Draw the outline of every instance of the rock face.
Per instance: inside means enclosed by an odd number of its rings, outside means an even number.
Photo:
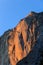
[[[21,19],[18,25],[13,29],[6,31],[0,38],[0,65],[17,65],[15,64],[20,65],[43,65],[42,62],[43,64],[43,12],[39,13],[31,12],[28,16],[23,19]]]

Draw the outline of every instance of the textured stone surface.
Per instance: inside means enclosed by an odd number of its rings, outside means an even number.
[[[34,29],[34,35],[33,36],[35,36],[34,38],[35,38],[36,41],[34,42],[34,44],[31,45],[35,45],[31,48],[31,51],[28,53],[28,55],[17,63],[17,65],[43,65],[43,13],[35,14],[35,13],[33,14],[33,22],[34,22],[34,25],[35,27],[32,28]],[[27,19],[27,24],[29,20],[29,18]],[[33,25],[31,20],[31,24],[29,23],[31,25]],[[35,18],[36,18],[36,21],[34,21]],[[33,37],[32,38],[34,40]],[[34,17],[36,17],[34,18]]]
[[[17,65],[15,64],[20,65],[40,65],[41,64],[40,61],[43,62],[42,60],[43,58],[42,55],[43,55],[42,52],[43,54],[43,12],[39,13],[31,12],[28,16],[23,19],[21,19],[17,26],[13,29],[6,31],[0,38],[0,65]],[[42,59],[40,58],[42,57]]]

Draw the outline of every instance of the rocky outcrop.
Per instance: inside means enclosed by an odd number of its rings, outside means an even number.
[[[34,30],[34,35],[32,35],[36,37],[34,37],[36,41],[33,42],[35,43],[33,44],[31,42],[31,45],[34,45],[31,49],[31,50],[26,57],[21,60],[16,64],[19,65],[43,65],[43,13],[37,14],[34,13],[35,18],[33,16],[34,20],[36,18],[36,21],[33,20],[34,24],[35,27],[32,28],[36,28]],[[32,20],[30,25],[34,25],[32,23]],[[34,39],[33,38],[32,36],[33,41]],[[27,21],[29,21],[28,19]],[[36,15],[36,16],[35,17],[35,15]]]
[[[42,54],[43,52],[43,12],[39,13],[31,12],[28,16],[20,20],[19,24],[13,29],[9,30],[3,34],[0,38],[0,65],[17,65],[15,64],[20,65],[37,65],[35,64],[40,65],[40,60],[42,63],[41,58],[42,57],[43,58],[42,56],[43,56],[43,53],[42,55],[41,57],[41,52]]]

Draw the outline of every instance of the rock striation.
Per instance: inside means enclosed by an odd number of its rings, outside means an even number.
[[[33,12],[32,11],[29,15],[22,19],[20,21],[16,27],[12,29],[5,32],[0,38],[0,65],[43,65],[43,12],[37,13]]]

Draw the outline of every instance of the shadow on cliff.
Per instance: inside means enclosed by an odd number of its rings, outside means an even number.
[[[17,63],[17,65],[43,65],[43,42],[42,38],[43,40],[43,35],[41,36],[40,36],[38,40],[36,42],[33,48],[28,55]]]

